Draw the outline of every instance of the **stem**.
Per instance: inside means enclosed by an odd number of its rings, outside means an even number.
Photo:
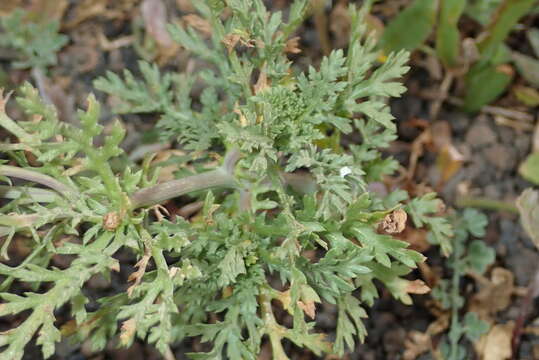
[[[181,179],[173,180],[158,184],[138,191],[133,194],[130,199],[132,209],[142,207],[155,205],[167,200],[196,191],[206,190],[217,187],[232,188],[237,187],[237,181],[233,174],[234,167],[239,158],[239,152],[233,149],[225,158],[223,165],[219,168],[211,171],[191,176]]]
[[[281,342],[282,336],[281,334],[283,330],[281,326],[277,322],[274,316],[271,304],[271,299],[266,289],[261,288],[261,292],[259,296],[259,301],[261,312],[261,317],[265,324],[266,332],[269,336],[273,355],[273,359],[277,359],[281,360],[288,359]]]
[[[54,202],[58,197],[57,193],[46,189],[27,187],[20,187],[0,185],[0,198],[13,199],[18,199],[24,195],[28,195],[31,201],[38,202],[43,202],[45,203]]]
[[[0,165],[0,176],[5,176],[12,177],[34,182],[48,187],[56,191],[62,195],[67,197],[70,195],[75,195],[76,191],[72,188],[47,175],[31,170],[16,167],[7,165]]]
[[[449,335],[450,345],[450,351],[449,360],[458,360],[458,345],[461,335],[461,326],[459,323],[459,307],[458,305],[461,270],[460,258],[461,254],[461,242],[457,240],[454,243],[453,255],[454,259],[453,264],[453,271],[451,287],[451,327]]]
[[[474,197],[465,196],[461,197],[458,197],[455,204],[459,207],[469,207],[487,209],[485,210],[503,211],[518,214],[518,209],[511,203],[503,201],[495,200],[483,197]]]

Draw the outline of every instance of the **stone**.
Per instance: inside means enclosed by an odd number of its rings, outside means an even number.
[[[466,134],[466,143],[473,147],[479,147],[490,144],[494,143],[497,139],[496,135],[489,125],[485,122],[477,122],[470,128]]]
[[[495,144],[485,149],[484,153],[487,160],[490,163],[500,170],[504,171],[513,169],[517,166],[515,150],[513,148],[503,145],[499,144]]]

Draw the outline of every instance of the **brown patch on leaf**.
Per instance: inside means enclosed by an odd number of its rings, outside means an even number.
[[[405,229],[407,218],[407,213],[402,209],[398,209],[385,216],[385,217],[380,225],[381,231],[382,231],[388,234],[394,234],[401,233]]]

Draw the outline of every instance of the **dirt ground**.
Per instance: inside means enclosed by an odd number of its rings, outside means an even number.
[[[410,73],[404,78],[408,91],[402,98],[392,100],[391,109],[397,119],[400,138],[386,152],[399,160],[402,167],[397,185],[409,188],[428,187],[438,191],[448,207],[459,209],[466,205],[481,207],[490,218],[485,242],[496,250],[496,262],[482,280],[489,281],[493,268],[504,268],[511,279],[507,279],[503,286],[510,302],[495,314],[495,324],[506,324],[522,317],[526,290],[533,282],[539,265],[539,253],[521,228],[518,216],[511,207],[517,197],[530,184],[518,175],[518,166],[530,154],[538,109],[519,104],[510,91],[494,103],[474,115],[461,111],[458,105],[462,85],[457,79],[445,95],[440,89],[444,80],[436,60],[417,51],[412,57]],[[0,16],[19,6],[41,10],[62,22],[62,32],[69,36],[70,42],[60,51],[58,65],[49,69],[48,77],[43,84],[65,121],[71,121],[76,107],[83,107],[88,93],[93,92],[104,103],[103,121],[107,124],[114,116],[110,109],[112,99],[93,88],[92,81],[107,71],[119,72],[126,68],[138,74],[137,62],[142,56],[159,61],[165,70],[176,71],[186,68],[188,56],[181,48],[171,55],[149,49],[140,10],[140,0],[105,1],[61,0],[54,6],[43,5],[46,1],[1,0]],[[429,295],[414,295],[414,305],[406,306],[393,299],[388,292],[380,289],[381,297],[368,312],[369,318],[365,320],[369,335],[364,343],[342,359],[403,359],[404,350],[420,346],[418,336],[444,315],[434,313],[433,301]],[[111,359],[148,360],[161,358],[154,348],[137,342],[129,349],[116,349],[111,345],[102,353],[91,353],[86,343],[80,346],[65,341],[58,345],[54,360]],[[301,53],[293,56],[300,66],[319,63],[325,47],[320,40],[320,24],[311,17],[299,31]],[[526,330],[522,336],[516,359],[539,359],[539,332],[539,312],[535,300],[525,318]],[[149,131],[157,119],[151,116],[128,115],[121,118],[129,131],[124,146],[128,154],[139,150],[140,144],[153,136]],[[125,289],[127,276],[132,272],[135,259],[125,255],[121,273],[114,275],[111,285],[101,278],[93,278],[88,287],[89,297]],[[11,68],[12,54],[0,48],[0,87],[12,89],[26,81],[36,81],[29,72]],[[324,9],[325,30],[333,47],[346,46],[340,40],[342,19],[336,9],[347,1],[329,1],[331,5]],[[437,248],[426,246],[425,253],[429,270],[434,278],[451,274]],[[331,334],[336,324],[336,313],[334,307],[326,306],[318,310],[317,325]],[[167,0],[168,20],[176,21],[191,11],[188,2]],[[461,156],[457,166],[450,160],[440,166],[440,141],[451,144]],[[461,289],[465,298],[470,301],[482,290],[481,281],[467,276]],[[381,1],[386,5],[386,12],[379,9],[375,15],[385,21],[408,1]],[[204,346],[195,340],[174,346],[173,350],[177,359],[184,359],[185,353]],[[288,344],[287,352],[295,359],[315,359],[314,355]],[[521,46],[523,52],[530,52],[517,32],[508,41],[511,46]],[[267,1],[271,8],[287,10],[288,0]],[[40,351],[32,345],[24,359],[41,359]],[[539,19],[533,14],[522,23],[532,26]],[[270,347],[265,347],[259,359],[270,359]],[[434,359],[428,351],[414,358],[422,360]],[[446,171],[450,165],[458,167],[449,177]],[[67,310],[58,314],[59,321],[68,316]],[[426,276],[423,268],[414,274],[420,277]],[[0,326],[4,327],[7,320],[1,319]],[[522,80],[517,76],[514,81],[517,85]],[[491,200],[486,205],[481,199]]]

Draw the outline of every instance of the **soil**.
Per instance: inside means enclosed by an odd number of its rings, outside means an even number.
[[[501,124],[491,110],[472,114],[464,113],[446,98],[437,117],[431,116],[431,109],[442,80],[432,75],[421,56],[413,56],[411,72],[406,77],[406,85],[409,90],[402,98],[392,100],[391,109],[397,120],[400,138],[388,152],[400,161],[404,170],[408,168],[412,145],[424,130],[441,123],[447,124],[451,134],[451,143],[464,158],[462,166],[447,182],[440,183],[440,170],[436,162],[438,154],[435,148],[427,146],[410,181],[437,190],[448,207],[459,209],[462,197],[484,198],[512,203],[523,190],[532,185],[518,176],[518,166],[531,151],[532,132]],[[133,0],[95,2],[109,4],[102,11],[72,27],[67,25],[80,17],[77,10],[82,0],[66,1],[67,7],[61,18],[64,32],[71,37],[70,43],[60,52],[58,65],[50,69],[48,77],[57,87],[54,91],[59,99],[55,104],[63,109],[64,118],[68,120],[75,107],[84,108],[87,94],[93,91],[104,104],[103,117],[105,124],[114,118],[109,106],[111,99],[93,88],[92,81],[109,70],[117,72],[127,69],[138,75],[136,63],[141,55],[130,44],[105,51],[98,40],[100,32],[110,41],[129,38],[133,33],[133,27],[140,26],[139,1]],[[433,300],[427,295],[413,295],[413,306],[407,306],[395,300],[380,287],[380,298],[368,312],[369,318],[364,320],[369,334],[366,341],[342,359],[403,359],[403,351],[412,331],[423,332],[438,318],[431,312]],[[484,241],[496,250],[496,266],[508,269],[514,276],[516,285],[525,288],[532,282],[539,264],[539,252],[522,230],[517,214],[505,211],[484,210],[489,218],[488,230]],[[58,345],[55,360],[109,359],[120,360],[143,360],[160,359],[160,355],[151,347],[138,342],[128,349],[115,349],[113,342],[102,353],[92,353],[86,343],[81,346],[64,341]],[[111,284],[102,278],[94,277],[88,284],[88,297],[95,299],[105,294],[125,290],[126,279],[133,270],[135,259],[122,253],[122,272],[114,275]],[[309,19],[299,32],[302,53],[293,57],[302,66],[319,63],[322,55],[322,48],[314,21]],[[129,131],[125,146],[127,154],[137,149],[144,133],[150,129],[157,119],[150,116],[129,115],[121,117]],[[26,81],[33,81],[29,72],[11,68],[9,55],[3,56],[0,48],[0,87],[14,88]],[[538,359],[539,336],[524,334],[515,359]],[[497,314],[496,323],[504,323],[517,319],[521,314],[523,296],[514,295],[509,306]],[[317,309],[317,326],[331,334],[336,324],[335,307],[324,306]],[[509,93],[502,98],[491,106],[512,109],[529,115],[534,124],[538,110],[518,105]],[[447,277],[450,273],[437,249],[431,248],[426,254],[429,266]],[[177,359],[184,359],[186,353],[202,346],[196,339],[173,347],[173,351]],[[175,19],[185,13],[180,10],[188,1],[166,1],[169,17]],[[186,54],[181,54],[165,64],[164,69],[174,70],[186,68]],[[311,353],[287,344],[287,352],[294,359],[316,359]],[[462,290],[465,296],[471,296],[478,291],[476,281],[467,277],[463,282]],[[539,324],[539,311],[533,306],[526,319],[526,325]],[[33,360],[42,358],[36,344],[30,346],[24,359]],[[21,318],[0,319],[0,328],[12,328]],[[267,1],[273,8],[287,10],[288,0]],[[341,2],[335,1],[324,10],[331,22],[333,10]],[[451,96],[459,97],[459,82],[449,89]],[[59,309],[58,321],[68,317],[68,309]],[[269,359],[271,351],[265,346],[259,359]],[[434,359],[428,352],[416,358],[421,360]],[[40,1],[12,1],[20,6]],[[336,43],[335,35],[329,31],[330,39]],[[412,277],[422,277],[421,272],[416,271]],[[519,46],[520,42],[512,40],[511,45]],[[537,21],[536,17],[526,23]],[[89,307],[98,305],[90,302]]]

